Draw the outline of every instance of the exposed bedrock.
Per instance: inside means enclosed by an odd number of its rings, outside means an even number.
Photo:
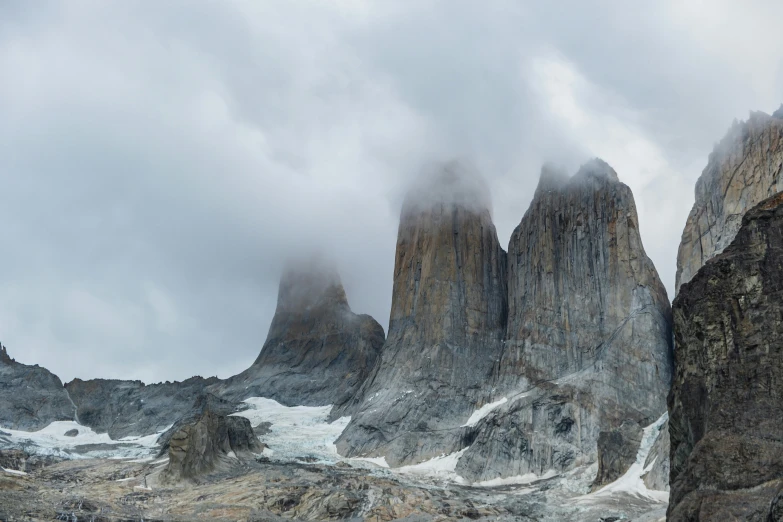
[[[782,171],[783,167],[783,110],[779,109],[771,116],[761,112],[752,112],[747,122],[735,123],[727,134],[710,155],[708,163],[696,185],[695,192],[695,202],[683,231],[677,259],[676,292],[685,283],[692,279],[701,266],[728,246],[736,235],[745,212],[761,201],[783,189]]]
[[[98,433],[106,433],[115,440],[130,436],[143,436],[159,433],[169,428],[180,419],[193,415],[200,408],[198,400],[208,386],[219,381],[214,377],[207,379],[197,376],[181,382],[167,382],[147,385],[140,381],[96,379],[88,380],[75,379],[64,385],[77,408],[78,421],[83,425],[88,426]]]
[[[506,255],[499,243],[491,217],[488,189],[478,174],[462,164],[452,162],[432,168],[408,194],[402,208],[397,240],[389,332],[379,363],[354,402],[355,415],[337,442],[339,453],[350,456],[383,456],[392,467],[416,462],[461,449],[473,430],[461,427],[478,405],[487,400],[491,375],[500,354],[507,312],[506,295]]]
[[[37,431],[56,421],[75,420],[75,409],[60,379],[45,368],[35,365],[27,365],[17,362],[9,356],[5,346],[0,346],[0,427],[18,430]]]
[[[507,397],[508,402],[491,413],[478,426],[478,437],[460,460],[457,471],[467,478],[483,480],[551,470],[561,471],[600,460],[598,441],[602,432],[611,433],[627,421],[642,427],[654,423],[666,410],[665,399],[671,379],[671,311],[665,289],[642,245],[633,195],[609,165],[598,159],[588,162],[571,179],[545,166],[531,206],[511,237],[508,258],[508,325],[502,355],[493,373],[494,398]],[[625,458],[615,462],[612,476],[627,470]],[[609,445],[602,448],[619,455],[628,449]]]
[[[238,465],[244,460],[253,460],[253,454],[263,452],[263,447],[253,432],[250,421],[246,418],[221,414],[206,407],[200,416],[192,422],[184,425],[171,437],[168,451],[169,462],[161,475],[162,482],[173,482],[183,480],[193,480],[205,475],[218,471],[226,470]]]
[[[232,401],[240,401],[250,397],[264,397],[273,399],[287,406],[305,405],[309,406],[344,405],[356,392],[373,368],[384,342],[383,327],[369,315],[359,315],[352,313],[337,270],[319,256],[306,261],[290,263],[280,282],[277,307],[266,341],[256,361],[245,371],[211,387],[210,392]]]
[[[747,212],[733,241],[723,252],[705,263],[689,282],[682,285],[673,306],[676,348],[674,381],[669,399],[671,450],[671,499],[668,516],[670,521],[781,520],[781,490],[783,483],[783,267],[783,194],[776,194]]]

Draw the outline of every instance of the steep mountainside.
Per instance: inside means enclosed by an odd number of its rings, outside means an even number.
[[[209,388],[211,392],[226,399],[239,401],[251,397],[267,397],[289,406],[301,405],[316,406],[345,404],[363,383],[374,365],[384,342],[383,328],[371,316],[354,314],[350,309],[346,295],[336,270],[321,259],[313,259],[306,262],[291,264],[282,277],[279,288],[277,308],[265,343],[258,358],[249,369]]]
[[[490,213],[488,191],[482,179],[464,165],[449,163],[436,168],[408,193],[402,209],[397,241],[389,333],[378,365],[357,399],[358,412],[336,443],[341,454],[352,456],[383,456],[392,467],[424,460],[463,448],[466,429],[462,427],[476,407],[488,394],[487,384],[500,353],[506,318],[506,256],[499,244]]]
[[[76,379],[64,385],[76,406],[79,423],[94,429],[98,433],[106,433],[115,440],[130,436],[144,436],[160,432],[169,428],[179,419],[193,414],[197,408],[197,401],[208,386],[219,381],[215,377],[207,379],[197,376],[181,382],[170,382],[146,385],[140,381],[132,381],[97,379],[85,381]]]
[[[484,479],[566,469],[598,460],[612,465],[602,470],[597,484],[614,480],[627,469],[638,446],[638,428],[651,424],[665,412],[665,398],[671,378],[671,312],[666,292],[642,246],[633,196],[629,188],[620,182],[614,170],[601,160],[592,160],[570,179],[545,167],[531,206],[512,236],[508,256],[508,326],[502,356],[494,371],[495,400],[503,396],[509,400],[478,424],[476,440],[461,458],[457,471],[469,478]],[[606,442],[600,448],[618,457],[598,454],[598,438]],[[625,421],[637,424],[637,429],[621,428]]]
[[[701,266],[729,245],[738,231],[744,213],[761,201],[783,189],[783,110],[779,110],[771,116],[758,111],[751,113],[749,120],[742,124],[736,123],[710,156],[708,164],[696,185],[696,199],[683,232],[678,254],[676,288],[677,293],[681,285],[691,280]]]
[[[668,521],[783,520],[783,324],[783,194],[777,194],[748,211],[734,240],[721,254],[706,262],[690,281],[682,285],[673,306],[676,345],[674,381],[669,399],[671,448],[671,498]]]
[[[74,420],[75,409],[60,379],[46,369],[37,365],[32,366],[21,364],[10,357],[5,346],[0,346],[0,427],[19,430],[37,431],[56,421]]]

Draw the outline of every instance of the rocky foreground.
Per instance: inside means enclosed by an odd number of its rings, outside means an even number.
[[[25,475],[0,472],[0,520],[93,520],[97,521],[142,520],[228,520],[267,521],[290,520],[364,520],[369,522],[397,520],[423,521],[438,520],[558,521],[565,520],[663,520],[666,504],[628,494],[618,494],[609,499],[582,497],[556,488],[561,479],[556,477],[524,485],[484,487],[428,483],[382,470],[371,470],[345,463],[338,464],[273,462],[261,457],[230,470],[209,476],[196,483],[158,486],[156,477],[166,465],[165,461],[137,462],[105,459],[69,460],[32,471]]]

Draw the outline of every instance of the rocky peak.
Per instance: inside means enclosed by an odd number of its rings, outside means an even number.
[[[414,462],[449,452],[460,444],[461,426],[475,408],[499,354],[506,320],[506,259],[492,222],[486,185],[474,171],[451,161],[431,172],[409,192],[402,209],[396,250],[392,304],[388,338],[375,372],[359,396],[359,410],[337,443],[343,454],[384,456],[391,465]]]
[[[598,461],[598,438],[603,431],[606,441],[631,440],[617,431],[625,421],[635,422],[637,427],[649,425],[665,412],[665,399],[671,376],[671,314],[666,291],[642,245],[633,194],[606,163],[596,158],[583,166],[575,176],[546,191],[539,190],[510,240],[508,258],[508,319],[503,351],[493,376],[494,399],[504,397],[509,400],[479,424],[477,439],[459,462],[458,471],[467,478],[484,480],[529,473],[542,473],[549,469],[566,470],[578,463]],[[622,470],[615,466],[598,479],[599,483]],[[633,454],[634,448],[622,448],[623,454]],[[627,458],[615,461],[625,467]]]
[[[318,255],[306,260],[289,262],[282,276],[279,288],[277,307],[266,341],[257,359],[248,370],[210,388],[213,393],[232,400],[242,400],[249,397],[268,397],[290,406],[301,405],[321,406],[332,404],[346,404],[370,372],[384,342],[383,328],[370,316],[354,314],[351,310],[338,273],[333,264]]]
[[[554,165],[550,164],[545,164],[541,170],[539,181],[535,193],[535,197],[537,197],[544,193],[555,191],[559,191],[568,181],[570,177],[565,171]]]
[[[735,123],[710,155],[708,163],[696,184],[695,201],[686,223],[678,252],[676,286],[677,290],[694,276],[701,266],[729,245],[738,231],[744,213],[758,203],[783,189],[781,174],[783,170],[783,111],[779,110],[772,116],[759,112],[752,112],[746,122]]]
[[[1,346],[0,351],[0,427],[22,430],[37,431],[56,421],[75,420],[75,409],[60,379],[45,368],[35,365],[26,365],[18,362],[9,356],[6,346]]]

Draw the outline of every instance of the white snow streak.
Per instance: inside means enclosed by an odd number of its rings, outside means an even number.
[[[462,427],[474,427],[481,420],[485,417],[492,411],[501,405],[508,401],[507,397],[504,397],[499,400],[492,403],[486,404],[474,412],[467,421]]]

